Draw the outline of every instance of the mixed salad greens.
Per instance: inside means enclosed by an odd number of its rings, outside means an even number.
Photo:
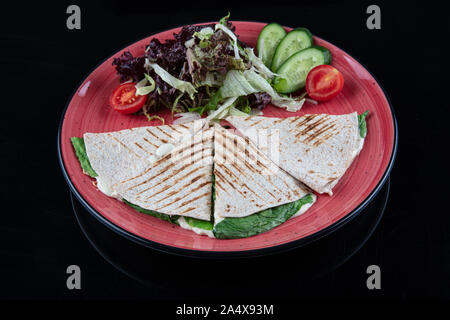
[[[262,31],[258,39],[258,55],[234,34],[235,28],[229,20],[230,13],[215,24],[185,26],[170,39],[162,42],[154,37],[142,55],[134,56],[127,51],[112,61],[122,83],[114,92],[110,100],[111,106],[119,112],[128,113],[142,112],[151,118],[150,113],[166,107],[174,113],[195,113],[199,115],[208,114],[211,119],[221,119],[229,114],[238,115],[259,114],[253,109],[261,110],[269,104],[292,111],[298,111],[305,101],[306,92],[296,96],[287,95],[305,87],[306,77],[311,69],[319,65],[331,63],[331,53],[325,48],[313,45],[312,34],[305,28],[295,29],[288,33],[278,24],[268,24]]]

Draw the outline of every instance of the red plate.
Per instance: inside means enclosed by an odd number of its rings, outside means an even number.
[[[373,198],[387,178],[393,163],[397,144],[397,126],[391,107],[383,91],[371,74],[356,60],[339,48],[315,36],[315,43],[326,47],[332,52],[333,61],[332,65],[342,72],[345,80],[344,88],[341,94],[330,101],[315,105],[307,102],[300,112],[293,113],[269,106],[264,111],[265,116],[286,117],[308,113],[344,114],[356,111],[360,113],[370,109],[370,115],[367,119],[368,132],[364,148],[335,188],[333,197],[321,194],[313,207],[300,217],[293,219],[270,231],[250,238],[230,240],[218,240],[199,235],[153,217],[137,212],[121,202],[104,195],[96,189],[91,178],[83,174],[69,139],[74,136],[80,137],[86,132],[106,132],[141,126],[158,125],[158,121],[148,122],[144,116],[122,115],[112,110],[108,103],[109,96],[118,83],[118,78],[111,64],[113,57],[109,58],[94,70],[83,82],[73,96],[65,111],[60,128],[58,145],[61,165],[67,181],[72,191],[87,209],[91,213],[102,222],[121,234],[138,242],[156,249],[187,255],[216,256],[239,256],[258,255],[299,246],[333,231],[361,211]],[[232,22],[236,27],[236,32],[242,41],[254,47],[260,31],[266,24],[251,22]],[[176,28],[139,41],[113,55],[117,56],[125,50],[130,50],[134,55],[143,53],[151,38],[155,37],[161,40],[172,38],[172,34],[181,28]],[[172,122],[169,112],[162,112],[167,124]]]

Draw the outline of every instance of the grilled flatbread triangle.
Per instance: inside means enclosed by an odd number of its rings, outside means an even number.
[[[175,215],[186,216],[209,221],[211,216],[212,188],[213,146],[214,129],[210,128],[196,134],[189,139],[185,139],[174,148],[172,152],[157,161],[151,166],[137,175],[119,182],[112,187],[121,197],[129,202],[146,209],[169,215]]]
[[[98,186],[102,191],[106,191],[119,182],[137,175],[150,166],[159,158],[157,154],[158,149],[162,146],[172,147],[179,143],[183,138],[192,136],[204,126],[206,120],[197,120],[185,124],[141,127],[112,132],[100,133],[85,133],[83,137],[85,142],[86,150],[91,166],[98,175]],[[114,193],[112,189],[108,191]]]
[[[296,201],[311,193],[307,187],[280,169],[249,140],[235,134],[219,126],[215,126],[214,153],[215,196],[214,209],[215,222],[225,217],[245,217],[269,208]]]
[[[340,115],[317,114],[286,118],[252,117],[241,117],[231,116],[226,119],[237,129],[251,140],[268,156],[284,170],[317,192],[332,194],[332,189],[343,175],[363,146],[364,139],[360,136],[358,116],[355,112],[350,114]],[[267,144],[267,137],[276,137],[275,141]]]

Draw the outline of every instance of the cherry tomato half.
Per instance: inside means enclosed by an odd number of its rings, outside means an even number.
[[[335,68],[329,65],[319,65],[311,70],[308,74],[306,80],[306,90],[309,96],[312,99],[319,101],[327,101],[333,98],[339,94],[342,90],[344,85],[344,79],[341,73]]]
[[[146,102],[147,96],[136,96],[136,92],[135,83],[129,82],[121,84],[115,89],[110,97],[110,104],[113,109],[121,113],[125,114],[129,114],[134,113],[140,110]]]

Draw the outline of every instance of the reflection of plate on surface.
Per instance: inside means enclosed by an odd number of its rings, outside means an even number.
[[[367,241],[377,226],[383,215],[389,194],[389,179],[379,193],[363,212],[346,225],[330,235],[297,249],[271,256],[239,260],[239,272],[229,272],[236,269],[236,262],[231,260],[201,260],[169,255],[152,250],[128,240],[112,231],[100,223],[88,213],[72,194],[72,202],[75,214],[82,230],[95,249],[110,263],[116,268],[130,277],[148,286],[167,291],[167,294],[188,295],[193,298],[207,294],[216,298],[240,295],[257,297],[262,292],[271,292],[271,289],[288,297],[298,296],[298,283],[308,281],[332,271],[350,259]],[[200,279],[216,279],[220,275],[220,285],[216,287]],[[295,272],[288,272],[289,277],[281,276],[293,262]],[[264,281],[249,281],[250,273],[252,279],[264,279]],[[262,265],[271,267],[272,271],[268,272],[267,268],[261,268]],[[273,271],[278,265],[281,269],[280,273]],[[180,265],[183,270],[180,274]],[[277,289],[283,287],[283,291]],[[198,267],[201,262],[202,268]],[[236,287],[240,288],[237,293]],[[271,276],[266,276],[272,272]],[[169,275],[179,275],[174,277]]]
[[[348,54],[326,41],[316,38],[316,43],[329,48],[333,56],[333,65],[341,71],[345,79],[344,90],[339,96],[329,102],[316,105],[306,104],[300,112],[292,113],[271,106],[264,110],[264,115],[283,117],[313,113],[343,114],[355,111],[361,113],[366,110],[371,110],[368,120],[368,133],[363,150],[335,188],[333,197],[321,195],[315,205],[300,217],[293,219],[270,231],[250,238],[231,240],[219,240],[197,235],[189,231],[137,212],[118,201],[100,194],[92,184],[91,179],[83,174],[74,153],[69,139],[73,136],[81,136],[86,132],[104,132],[149,125],[144,116],[126,116],[113,111],[108,105],[108,98],[118,81],[111,63],[113,57],[109,58],[94,70],[83,82],[72,98],[65,111],[59,131],[58,149],[62,168],[67,181],[73,193],[92,214],[105,224],[123,235],[140,243],[157,249],[181,254],[210,256],[231,255],[257,255],[301,245],[318,238],[336,229],[362,210],[372,199],[386,181],[394,160],[397,142],[397,126],[392,110],[382,90],[370,73]],[[234,22],[239,39],[254,47],[257,37],[264,24],[251,22]],[[150,37],[137,42],[126,48],[135,54],[142,53]],[[171,38],[179,29],[174,29],[155,35],[160,39]],[[162,112],[168,122],[170,122],[169,114]]]

